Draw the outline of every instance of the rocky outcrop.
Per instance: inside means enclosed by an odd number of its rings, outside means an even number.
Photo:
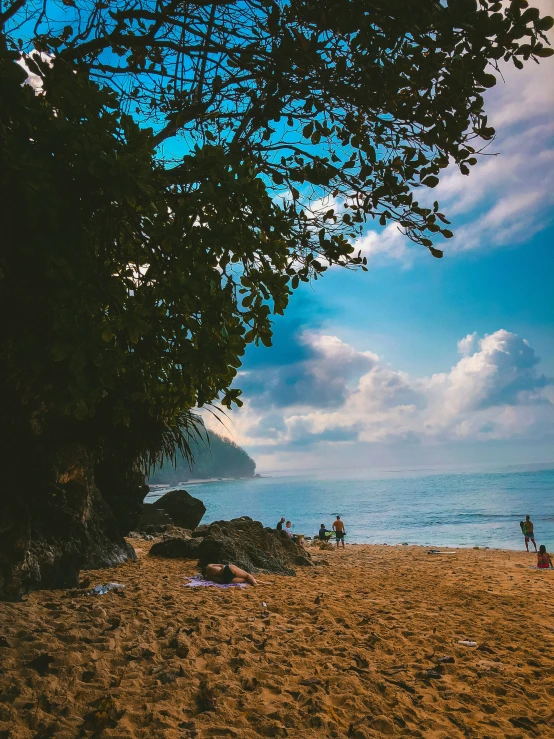
[[[198,538],[184,538],[171,536],[163,539],[152,546],[149,552],[149,556],[157,556],[169,558],[188,559],[198,560],[199,552],[202,540]]]
[[[273,529],[263,527],[261,523],[248,517],[244,517],[228,521],[217,521],[202,529],[203,536],[194,536],[198,532],[193,532],[193,539],[171,538],[156,544],[152,547],[150,554],[157,556],[192,558],[198,558],[201,567],[211,563],[232,563],[250,572],[262,571],[280,574],[295,575],[294,566],[308,566],[312,564],[310,555],[303,547],[290,539],[284,534]]]
[[[169,516],[175,525],[188,529],[196,529],[205,513],[206,509],[202,501],[192,496],[185,490],[178,489],[166,493],[153,504],[156,509],[163,509]]]
[[[146,526],[159,526],[170,525],[173,521],[169,514],[155,503],[151,504],[143,503],[142,513],[139,521],[138,528],[139,530],[144,531]]]
[[[232,563],[250,572],[262,571],[279,574],[295,575],[294,566],[308,566],[312,564],[309,553],[300,545],[283,533],[270,528],[266,528],[259,522],[246,516],[228,521],[218,521],[211,524],[201,542],[199,550],[199,565],[204,566],[210,563]]]
[[[12,486],[13,490],[5,489],[0,499],[0,600],[19,600],[24,594],[35,589],[77,587],[81,569],[111,566],[136,557],[134,550],[123,538],[124,530],[95,483],[93,461],[86,447],[77,444],[64,446],[49,455],[49,475],[43,485]]]

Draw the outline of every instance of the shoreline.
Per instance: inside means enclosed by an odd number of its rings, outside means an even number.
[[[524,543],[518,522],[528,513],[535,524],[536,542],[554,550],[554,500],[550,494],[554,480],[554,470],[518,476],[495,475],[485,480],[477,476],[467,480],[462,475],[448,476],[442,481],[435,477],[423,482],[415,477],[399,481],[362,479],[358,482],[317,480],[309,476],[293,481],[287,477],[254,479],[249,482],[205,480],[179,486],[202,500],[207,508],[203,523],[231,519],[244,513],[272,528],[282,515],[291,520],[294,533],[315,536],[322,521],[328,529],[336,514],[340,513],[347,530],[347,541],[360,544],[418,544],[426,546],[486,547],[521,551]],[[146,499],[154,504],[157,497],[163,495],[164,488],[154,488]]]
[[[207,478],[197,478],[186,481],[180,481],[176,483],[162,484],[149,484],[150,491],[146,497],[148,497],[152,492],[156,492],[160,490],[168,490],[178,488],[181,486],[194,485],[205,483],[230,482],[241,482],[259,479],[265,479],[271,476],[259,475],[258,476],[244,477]]]

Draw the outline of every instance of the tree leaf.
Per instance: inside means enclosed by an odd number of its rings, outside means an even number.
[[[428,187],[433,188],[437,186],[439,182],[439,178],[433,175],[431,175],[426,177],[422,180],[422,184],[427,186]]]
[[[497,81],[495,75],[487,73],[480,76],[478,80],[484,87],[489,88],[495,86]]]
[[[537,56],[543,58],[551,57],[554,53],[554,49],[550,47],[543,47],[545,48],[535,50],[534,53]],[[514,58],[514,65],[516,61]]]

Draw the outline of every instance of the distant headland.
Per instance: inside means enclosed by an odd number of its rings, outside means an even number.
[[[256,464],[246,451],[232,441],[212,431],[207,431],[207,437],[195,441],[191,444],[194,460],[190,465],[178,452],[175,466],[168,462],[155,470],[149,480],[150,485],[173,485],[184,482],[212,479],[254,477],[256,472]]]

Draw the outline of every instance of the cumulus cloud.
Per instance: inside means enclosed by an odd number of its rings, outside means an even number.
[[[472,333],[460,341],[458,347],[462,357],[450,370],[425,377],[414,377],[391,366],[370,351],[358,351],[335,336],[304,332],[299,340],[310,350],[307,358],[287,367],[249,373],[248,377],[259,375],[249,391],[245,386],[245,408],[235,415],[235,437],[240,443],[278,448],[323,444],[345,445],[355,442],[435,444],[447,440],[466,440],[475,441],[540,437],[551,431],[554,420],[552,381],[539,371],[540,359],[525,339],[502,328],[481,338]]]
[[[261,373],[252,372],[240,383],[246,396],[250,395],[255,406],[296,407],[332,407],[341,405],[346,398],[351,379],[366,371],[377,361],[378,357],[370,352],[358,352],[335,336],[330,336],[305,331],[296,339],[305,358],[300,361],[268,369]]]
[[[464,356],[466,356],[470,354],[474,351],[478,338],[477,332],[472,332],[474,333],[469,334],[458,342],[458,352]]]
[[[529,406],[543,399],[541,393],[548,383],[547,377],[537,372],[536,366],[540,361],[526,340],[505,330],[500,330],[481,339],[475,352],[464,357],[447,373],[437,374],[422,382],[433,411],[430,417],[434,422],[446,427],[453,423],[458,424],[461,417],[476,411],[517,406]]]

